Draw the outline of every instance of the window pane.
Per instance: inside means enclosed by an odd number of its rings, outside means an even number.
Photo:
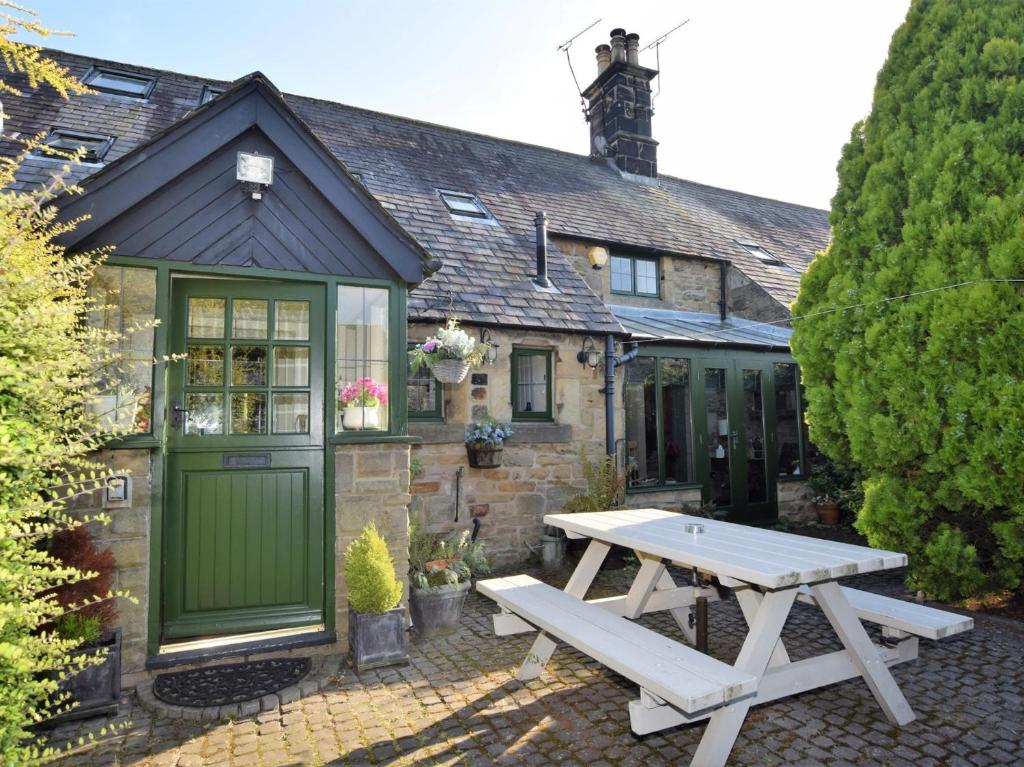
[[[437,398],[441,385],[436,379],[428,368],[424,367],[414,371],[410,365],[408,373],[408,408],[410,416],[414,416],[418,414],[425,414],[440,417]]]
[[[232,346],[232,370],[231,381],[232,385],[249,386],[265,386],[267,381],[266,366],[267,349],[263,346],[240,346]]]
[[[693,481],[692,445],[692,435],[690,411],[690,388],[689,361],[682,359],[662,359],[661,364],[661,374],[664,446],[666,474],[665,479],[667,483]]]
[[[462,215],[467,215],[475,217],[485,217],[487,214],[480,204],[473,197],[466,195],[447,194],[442,194],[443,200],[451,212]]]
[[[187,366],[187,384],[194,386],[219,386],[224,384],[224,347],[207,345],[189,344],[187,348],[188,361]]]
[[[309,303],[305,301],[275,301],[275,339],[282,340],[309,340]]]
[[[657,268],[655,260],[641,259],[635,259],[636,281],[636,292],[640,294],[654,295],[658,295],[657,272]]]
[[[309,393],[276,392],[272,395],[273,413],[273,432],[278,433],[309,433]]]
[[[223,434],[223,395],[219,393],[187,393],[185,399],[186,417],[184,434],[213,435]]]
[[[549,383],[547,379],[548,353],[541,354],[516,354],[517,375],[514,408],[517,413],[548,413],[548,391]]]
[[[267,320],[268,304],[266,300],[236,299],[232,303],[232,334],[234,338],[251,339],[267,339]]]
[[[94,411],[102,416],[102,427],[108,430],[118,427],[120,431],[130,433],[147,433],[151,431],[154,330],[152,326],[142,329],[132,329],[154,321],[156,299],[156,271],[151,269],[111,266],[105,265],[98,268],[89,287],[89,295],[94,303],[88,314],[89,326],[117,334],[109,340],[115,345],[116,361],[106,366],[101,386],[102,393],[93,406]]]
[[[615,256],[611,256],[611,290],[618,292],[633,293],[632,274],[632,263],[630,258]]]
[[[231,434],[260,434],[266,432],[266,411],[267,397],[265,393],[255,392],[236,392],[231,394]]]
[[[711,487],[711,500],[717,506],[727,506],[731,504],[730,456],[732,451],[730,421],[727,396],[726,370],[721,368],[705,368],[705,391],[708,457],[709,461],[709,476]]]
[[[389,336],[389,293],[388,289],[339,286],[336,322],[336,395],[338,400],[336,430],[340,432],[371,429],[388,430]],[[346,418],[345,410],[352,410]]]
[[[194,298],[189,298],[188,319],[188,335],[192,338],[220,338],[224,337],[225,321],[225,300],[221,298]]]
[[[310,351],[308,347],[288,347],[276,346],[274,352],[273,386],[309,386],[309,361]]]
[[[655,388],[655,358],[641,357],[626,367],[626,376],[623,388],[629,481],[630,487],[640,487],[659,484],[659,472]]]
[[[800,458],[800,425],[797,390],[798,381],[795,363],[774,363],[774,369],[778,472],[780,476],[798,476],[802,474]]]
[[[746,431],[746,445],[742,447],[745,455],[747,471],[747,500],[752,503],[765,503],[768,497],[764,421],[763,387],[761,371],[756,369],[743,369],[745,427]]]
[[[101,71],[88,80],[88,85],[98,90],[112,91],[134,95],[144,95],[151,81],[149,78],[139,78]]]

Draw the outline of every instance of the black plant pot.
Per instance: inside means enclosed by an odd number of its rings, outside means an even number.
[[[467,454],[470,466],[474,468],[496,468],[502,466],[502,458],[503,448],[477,447],[467,444],[466,446]]]
[[[121,660],[122,638],[120,629],[104,632],[98,644],[77,650],[70,655],[74,659],[106,652],[104,660],[98,664],[91,665],[60,683],[61,692],[69,691],[75,704],[72,709],[48,721],[47,725],[54,725],[67,721],[116,714],[121,693]]]
[[[410,597],[410,610],[413,624],[420,636],[428,637],[444,635],[452,633],[457,629],[471,583],[465,582],[455,585],[448,585],[433,587],[426,589],[412,589]]]
[[[405,608],[397,607],[383,614],[358,613],[350,607],[348,635],[350,656],[357,671],[407,663],[405,620]]]

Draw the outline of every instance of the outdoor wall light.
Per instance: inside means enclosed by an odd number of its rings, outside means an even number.
[[[587,258],[593,269],[599,270],[608,264],[609,257],[609,253],[608,249],[602,246],[596,245],[588,248],[586,252]]]
[[[579,362],[593,369],[597,368],[600,363],[602,355],[592,337],[586,336],[583,341],[583,345],[581,351],[576,355]]]
[[[258,200],[262,199],[262,192],[273,183],[273,168],[274,162],[272,157],[260,155],[255,153],[237,152],[236,179],[241,183],[243,191],[251,193],[253,199]]]
[[[499,344],[493,341],[490,331],[486,328],[482,328],[480,332],[480,342],[488,344],[488,349],[485,358],[485,364],[492,365],[497,360]]]

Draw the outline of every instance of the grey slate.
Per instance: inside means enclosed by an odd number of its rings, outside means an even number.
[[[613,305],[609,308],[632,338],[639,341],[662,341],[687,343],[710,346],[739,346],[764,350],[788,350],[792,330],[784,325],[748,320],[729,315],[724,321],[715,314]]]

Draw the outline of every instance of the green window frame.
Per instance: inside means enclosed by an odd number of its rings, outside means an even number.
[[[617,254],[613,254],[610,259],[610,292],[614,294],[639,296],[656,298],[660,296],[660,266],[657,258]],[[622,284],[623,279],[628,280],[628,287]],[[618,279],[619,285],[615,286]]]
[[[553,421],[553,401],[553,354],[549,349],[514,348],[511,355],[511,383],[512,417],[513,421]],[[540,382],[522,380],[521,366],[530,360],[530,367],[534,368],[536,359],[543,360],[544,379]],[[543,409],[539,408],[537,400],[531,393],[527,393],[527,388],[535,388],[544,385]]]
[[[410,420],[423,421],[443,421],[443,395],[444,385],[434,377],[429,368],[424,368],[414,371],[410,362],[408,367],[407,378],[407,400],[409,404],[408,416]],[[414,389],[425,385],[428,387],[428,393],[427,398],[429,399],[429,386],[433,387],[432,407],[428,409],[413,409],[418,398],[414,394]],[[411,341],[408,345],[409,350],[415,349],[416,343]]]

